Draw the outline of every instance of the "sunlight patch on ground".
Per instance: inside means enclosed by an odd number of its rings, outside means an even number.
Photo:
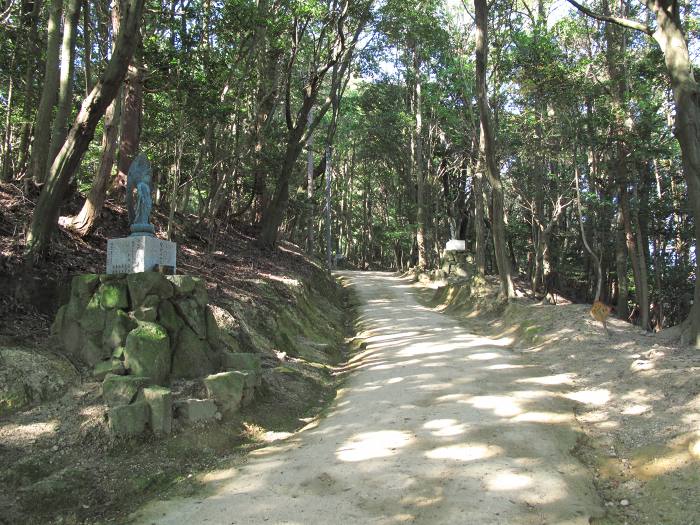
[[[515,417],[523,412],[519,404],[512,398],[504,396],[477,396],[471,398],[470,402],[475,408],[482,409],[492,409],[495,415],[503,417]]]
[[[517,380],[518,383],[531,383],[545,385],[551,385],[572,384],[573,380],[575,379],[576,375],[571,373],[564,373],[548,376],[538,377],[534,377],[522,379]]]
[[[485,367],[485,369],[490,370],[494,370],[515,369],[519,369],[526,368],[526,365],[501,364],[496,364]]]
[[[424,453],[430,459],[451,460],[464,462],[468,462],[483,459],[490,458],[502,453],[502,449],[496,446],[488,445],[457,444],[437,448]]]
[[[519,415],[512,419],[516,422],[531,422],[551,424],[558,423],[571,423],[574,419],[573,414],[565,414],[550,412],[543,412],[531,411]]]
[[[450,352],[461,348],[461,345],[451,344],[437,344],[429,342],[422,343],[421,341],[416,343],[412,344],[407,348],[397,353],[398,356],[405,357],[411,357],[419,355],[425,355]]]
[[[32,423],[23,425],[19,424],[12,424],[2,427],[2,433],[12,437],[4,442],[7,444],[11,444],[14,442],[23,442],[27,441],[32,442],[37,439],[46,435],[54,433],[58,430],[59,423],[56,419],[52,421]]]
[[[589,405],[600,406],[604,405],[610,401],[611,392],[607,389],[588,389],[586,390],[581,390],[567,394],[564,397],[574,401]]]
[[[430,421],[422,425],[424,429],[431,430],[433,435],[441,437],[448,437],[463,434],[466,432],[467,427],[463,424],[454,419],[439,419],[437,420]]]
[[[496,491],[502,491],[517,490],[529,487],[532,483],[532,477],[512,472],[503,472],[488,477],[486,481],[486,485],[489,490]]]
[[[481,352],[483,353],[472,354],[468,356],[468,360],[484,361],[496,359],[503,357],[501,354],[494,352]]]
[[[635,405],[628,405],[622,412],[622,414],[627,415],[641,415],[651,410],[651,406],[642,404],[637,404]]]
[[[398,449],[408,445],[413,439],[410,433],[398,431],[378,431],[358,434],[352,437],[336,452],[337,457],[342,461],[349,462],[354,462],[390,456],[396,454]]]

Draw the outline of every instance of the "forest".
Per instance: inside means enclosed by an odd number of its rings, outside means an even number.
[[[504,300],[523,287],[546,299],[561,295],[578,302],[600,300],[614,307],[614,315],[654,332],[685,322],[685,339],[700,347],[700,287],[696,249],[700,226],[700,96],[693,71],[698,60],[699,4],[691,0],[567,0],[463,0],[113,0],[4,0],[0,8],[0,178],[25,196],[32,217],[22,231],[4,232],[22,246],[23,259],[1,266],[5,272],[31,272],[52,256],[52,239],[60,227],[89,238],[99,228],[105,202],[123,203],[126,174],[136,153],[145,152],[154,169],[154,205],[169,218],[159,235],[174,239],[177,222],[195,225],[213,253],[222,233],[235,228],[251,236],[263,252],[283,238],[331,261],[356,269],[437,269],[447,240],[464,239],[478,273],[498,275]],[[66,202],[79,196],[83,205],[69,212]]]

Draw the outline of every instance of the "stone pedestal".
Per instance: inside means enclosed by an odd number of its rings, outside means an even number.
[[[466,253],[466,242],[463,240],[453,240],[447,242],[445,250],[443,253],[443,267],[442,269],[447,276],[458,277],[468,277],[472,272],[473,261],[471,256]]]
[[[466,240],[458,240],[452,239],[447,242],[446,245],[445,251],[459,251],[463,252],[466,251]]]
[[[158,265],[171,267],[174,274],[176,269],[176,243],[145,235],[143,236],[131,236],[126,238],[112,239],[108,240],[107,255],[107,274],[123,273],[127,274],[151,271]]]

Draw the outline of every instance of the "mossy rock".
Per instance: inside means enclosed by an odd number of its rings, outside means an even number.
[[[66,320],[66,315],[67,305],[62,305],[58,310],[55,318],[50,328],[50,334],[53,336],[59,336],[63,330],[64,325]]]
[[[222,354],[223,358],[222,360],[224,368],[228,369],[246,371],[251,371],[255,373],[260,373],[262,368],[261,365],[261,360],[259,355],[250,353],[235,353],[225,352]]]
[[[107,316],[107,312],[102,307],[99,300],[99,295],[95,294],[90,300],[81,315],[78,321],[81,327],[86,333],[92,334],[101,333],[104,329]]]
[[[150,410],[148,404],[144,401],[138,401],[129,405],[117,406],[110,409],[108,413],[108,424],[110,431],[114,436],[122,438],[128,438],[138,436],[144,432],[149,424],[150,416]]]
[[[78,381],[78,375],[73,367],[66,359],[51,354],[39,353],[33,349],[18,347],[0,347],[0,416],[17,410],[34,403],[49,400],[58,396],[70,385]]]
[[[173,304],[170,300],[164,300],[159,304],[158,311],[158,317],[157,319],[158,323],[165,327],[169,334],[172,340],[175,340],[179,332],[185,325],[184,321],[179,317]]]
[[[95,274],[81,274],[73,277],[71,284],[71,296],[81,298],[86,300],[90,298],[93,294],[100,282],[99,275]]]
[[[105,309],[126,309],[129,305],[127,289],[126,283],[123,281],[113,281],[101,284],[96,294],[99,299],[100,306]]]
[[[66,352],[77,357],[80,357],[84,341],[84,336],[83,331],[77,321],[69,319],[64,319],[61,327],[60,340]]]
[[[246,374],[238,371],[230,371],[211,375],[205,378],[204,382],[209,398],[213,399],[223,413],[228,413],[236,411],[240,405],[246,385]]]
[[[174,275],[165,277],[173,284],[176,296],[186,296],[191,295],[194,291],[197,284],[195,277],[187,275]]]
[[[127,279],[128,289],[132,307],[135,308],[143,304],[147,296],[152,295],[158,296],[161,300],[173,297],[174,293],[173,286],[165,276],[156,272],[145,272],[141,273],[128,274]]]
[[[193,298],[179,299],[175,304],[175,308],[180,317],[184,320],[188,327],[194,331],[200,339],[206,339],[207,335],[207,329],[205,309],[206,308],[201,305]]]
[[[219,346],[221,342],[221,332],[217,323],[216,318],[210,306],[205,306],[205,314],[206,336],[209,343],[215,348]]]
[[[104,403],[111,407],[121,406],[130,404],[135,401],[140,391],[150,383],[151,378],[131,375],[122,376],[124,375],[107,374],[102,385],[102,394]]]
[[[109,374],[122,375],[125,373],[125,369],[123,363],[120,359],[112,358],[112,359],[98,363],[95,366],[93,370],[93,377],[97,380],[102,380]]]
[[[207,341],[199,338],[189,327],[185,326],[180,332],[175,347],[172,361],[171,378],[185,378],[190,379],[203,377],[212,373],[215,367],[211,361],[211,349]]]
[[[125,366],[135,375],[150,377],[155,384],[166,384],[169,378],[171,358],[170,343],[168,334],[164,327],[156,323],[142,322],[127,335],[124,353]]]
[[[103,345],[111,351],[116,349],[125,345],[126,338],[129,332],[134,329],[137,325],[125,311],[121,310],[111,310],[107,312],[104,332],[103,333]]]
[[[104,347],[99,336],[95,337],[88,336],[85,339],[79,355],[80,359],[89,366],[94,366],[108,358],[111,357],[111,349]]]
[[[171,433],[172,429],[172,394],[170,389],[158,386],[144,388],[143,393],[143,399],[149,405],[150,419],[150,427],[154,434],[159,435],[167,435]]]

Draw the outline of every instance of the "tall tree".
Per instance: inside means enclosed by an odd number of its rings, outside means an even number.
[[[124,7],[120,29],[112,56],[98,82],[85,100],[65,141],[54,161],[34,212],[27,240],[26,262],[31,266],[43,256],[48,247],[53,233],[56,229],[60,204],[65,195],[71,176],[75,173],[88,146],[93,137],[95,129],[107,108],[117,94],[135,49],[143,5],[143,0],[129,0]]]
[[[61,18],[63,7],[63,0],[51,0],[48,22],[45,69],[42,92],[40,101],[36,116],[34,128],[34,136],[31,153],[29,172],[35,183],[40,184],[45,183],[49,163],[52,115],[56,101],[60,70],[59,57],[61,38]]]
[[[515,293],[511,273],[511,265],[507,250],[504,214],[504,191],[496,161],[494,132],[486,82],[488,53],[488,8],[486,0],[475,0],[476,42],[475,50],[476,56],[476,79],[480,124],[481,143],[480,150],[483,161],[483,167],[491,187],[492,231],[496,261],[501,281],[501,295],[507,299],[514,297]]]

